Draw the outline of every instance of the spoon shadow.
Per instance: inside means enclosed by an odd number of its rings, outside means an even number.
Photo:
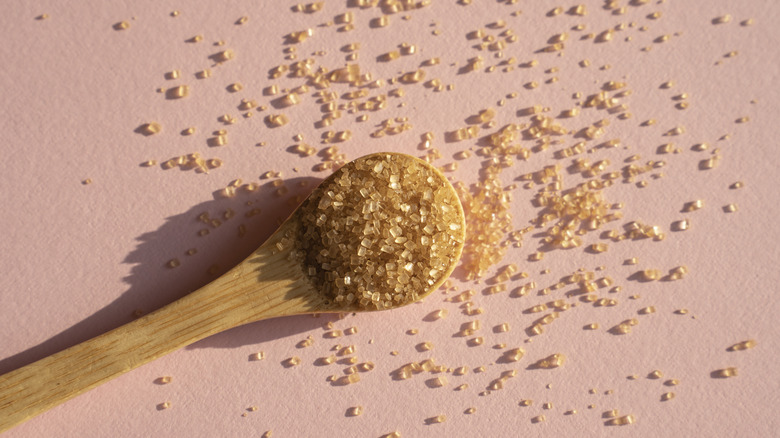
[[[88,317],[37,345],[0,361],[0,374],[4,374],[109,331],[168,304],[207,284],[246,258],[273,234],[278,227],[319,183],[320,179],[308,177],[285,180],[286,192],[282,194],[269,181],[254,192],[238,190],[235,197],[227,198],[215,195],[213,199],[194,206],[184,212],[167,218],[160,228],[137,237],[137,247],[125,257],[122,263],[133,265],[129,275],[122,279],[129,285],[128,289],[110,303]],[[251,344],[258,344],[308,331],[321,326],[330,317],[314,318],[308,315],[259,321],[231,329],[191,344],[186,349],[209,348],[235,348]],[[173,268],[167,264],[175,258],[181,263]],[[208,221],[203,220],[203,213],[208,213]]]

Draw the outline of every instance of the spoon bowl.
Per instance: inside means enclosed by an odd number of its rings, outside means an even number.
[[[251,322],[281,316],[329,312],[377,311],[410,304],[428,295],[448,278],[461,255],[465,233],[464,215],[456,193],[444,176],[430,164],[411,156],[394,153],[378,153],[365,156],[348,163],[325,179],[265,243],[242,262],[209,284],[162,308],[118,328],[1,376],[0,381],[0,432],[5,430],[141,365],[216,333]]]

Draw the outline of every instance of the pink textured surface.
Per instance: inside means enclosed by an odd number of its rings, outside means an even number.
[[[517,110],[540,104],[553,116],[597,92],[606,81],[625,81],[632,94],[621,99],[633,116],[622,121],[605,109],[585,108],[578,117],[557,120],[573,133],[604,117],[611,120],[604,136],[587,147],[618,137],[622,145],[582,155],[589,160],[609,159],[617,172],[631,154],[667,165],[604,191],[607,200],[624,203],[624,219],[583,236],[586,244],[602,241],[600,233],[633,220],[661,226],[667,238],[610,242],[607,253],[591,254],[580,249],[550,251],[538,263],[526,260],[541,244],[540,229],[526,235],[522,248],[510,248],[500,266],[515,262],[530,278],[511,282],[506,293],[484,295],[485,284],[455,280],[457,290],[476,289],[474,303],[485,313],[470,317],[442,291],[411,307],[373,315],[300,317],[263,321],[216,335],[135,370],[11,430],[7,436],[257,436],[269,429],[277,436],[380,436],[398,429],[404,436],[632,435],[643,436],[776,436],[778,432],[778,270],[777,121],[780,7],[773,1],[619,1],[625,14],[602,8],[604,1],[586,0],[587,16],[546,14],[560,3],[474,1],[472,5],[436,0],[428,7],[391,15],[388,28],[369,27],[382,10],[348,7],[355,2],[327,0],[319,13],[292,12],[293,2],[95,2],[34,1],[6,4],[0,23],[3,44],[0,89],[3,100],[0,186],[4,201],[0,288],[0,374],[131,321],[135,309],[153,310],[208,282],[207,267],[218,263],[225,270],[255,249],[291,210],[287,198],[306,193],[295,181],[323,179],[313,168],[322,160],[288,153],[296,133],[318,149],[326,129],[352,130],[352,140],[337,145],[350,159],[382,149],[419,155],[420,134],[431,131],[442,157],[436,165],[451,163],[455,152],[482,147],[476,140],[445,142],[445,133],[467,125],[467,118],[488,107],[496,109],[496,127],[481,129],[486,136],[507,123],[529,123]],[[323,115],[311,88],[295,107],[277,110],[262,89],[272,84],[292,88],[305,82],[298,78],[269,79],[269,69],[286,62],[284,35],[311,27],[315,34],[297,47],[297,61],[308,57],[331,70],[345,65],[344,45],[359,41],[361,70],[385,81],[438,56],[441,64],[425,68],[427,80],[438,78],[455,90],[437,92],[421,83],[402,86],[407,93],[360,123],[348,111],[329,129],[314,126]],[[619,300],[616,307],[598,307],[579,301],[530,343],[525,330],[538,315],[523,312],[531,306],[564,297],[565,288],[544,296],[536,293],[581,267],[593,272],[599,265],[624,290],[597,294]],[[554,152],[582,140],[565,134],[560,141],[501,172],[502,183],[513,184],[513,229],[523,228],[541,212],[518,176],[553,164],[569,167],[573,158],[557,159]],[[428,388],[427,373],[402,382],[390,378],[393,369],[429,357],[448,366],[486,367],[485,373],[451,376],[444,388]],[[336,345],[356,345],[358,358],[378,365],[353,386],[332,386],[325,378],[342,373],[347,364],[314,365]],[[207,174],[139,165],[194,152],[224,160],[224,166]],[[495,36],[510,28],[519,37],[497,58],[494,51],[476,49],[466,34],[480,28]],[[685,264],[691,273],[681,281],[642,283],[628,278],[641,268],[667,270]],[[264,184],[257,193],[223,200],[213,194],[237,178]],[[218,215],[229,207],[239,214],[207,236],[198,237],[200,212]],[[384,119],[407,116],[412,130],[381,138],[369,137]],[[448,175],[467,184],[476,183],[482,158],[473,156]],[[457,335],[463,323],[479,318],[485,345],[473,346]],[[282,171],[291,193],[279,198],[260,176],[268,170]],[[552,353],[564,353],[568,362],[556,370],[527,370],[529,364]],[[525,348],[527,357],[516,363],[499,363],[498,343]],[[606,427],[603,412],[613,409],[638,418],[632,426]],[[417,53],[384,63],[376,58],[405,42],[417,45]],[[355,29],[345,33],[325,24],[347,10],[355,14]],[[537,53],[553,34],[569,33],[562,53]],[[478,54],[495,70],[457,74],[460,67]],[[189,97],[169,101],[156,88],[189,84]],[[357,325],[359,333],[334,340],[323,337],[328,320],[341,330]],[[269,107],[245,119],[237,108],[243,97]],[[630,335],[612,335],[607,329],[630,317],[640,320]],[[229,145],[211,148],[206,141],[216,129],[228,129]],[[491,381],[512,368],[518,371],[500,390],[484,393]],[[144,138],[133,130],[151,120],[162,124],[162,133]],[[236,52],[235,59],[215,67],[208,57],[228,47]],[[262,120],[268,114],[282,112],[292,121],[272,130]],[[728,345],[751,338],[759,343],[752,351],[726,352]],[[623,24],[610,42],[581,38]],[[509,292],[533,279],[539,286],[528,296],[514,298]],[[713,379],[710,372],[732,365],[740,370],[734,379]],[[586,180],[582,175],[562,170],[564,189]],[[722,159],[715,170],[698,168],[717,148]],[[448,318],[430,323],[424,317],[440,307],[450,310]],[[703,198],[705,209],[682,214],[683,203]],[[510,57],[515,65],[537,59],[539,65],[503,71]],[[674,233],[671,223],[687,217],[691,229]],[[673,141],[680,154],[658,154],[658,147]],[[359,404],[366,410],[361,417],[345,417],[346,409]],[[302,365],[287,369],[280,363],[296,354]],[[687,110],[674,108],[681,93],[689,93]],[[420,352],[414,347],[425,340],[435,344],[431,352]],[[227,113],[240,119],[226,127],[217,119]],[[446,414],[446,423],[426,425],[426,418]],[[368,90],[371,97],[396,88],[397,84]],[[311,334],[315,345],[301,349],[295,345]],[[194,73],[211,67],[211,78],[197,80]],[[661,381],[644,377],[655,368],[664,372]],[[232,94],[225,87],[238,80],[245,88]],[[259,206],[264,213],[247,219],[243,212]],[[685,126],[684,135],[662,135],[676,126]],[[513,328],[505,334],[492,329],[505,321]],[[164,267],[175,256],[183,262],[176,270]],[[174,377],[168,386],[153,383],[166,374]],[[117,32],[111,25],[124,20],[131,28]],[[654,315],[636,315],[645,306],[656,306]],[[247,360],[256,351],[265,351],[265,361]],[[340,95],[354,89],[338,83],[332,87]],[[163,78],[171,70],[182,71],[178,81]],[[700,153],[690,147],[704,141],[711,147]],[[487,27],[501,18],[507,23],[503,30]],[[673,389],[662,384],[668,377],[681,380]],[[673,401],[659,401],[667,390],[677,393]],[[196,126],[196,134],[182,137],[181,129]],[[729,23],[713,24],[713,18],[731,15]],[[239,239],[237,228],[243,222],[250,231]],[[535,425],[530,419],[543,413],[548,421]],[[629,256],[640,259],[635,267],[622,264]],[[184,42],[199,33],[205,37],[201,43]],[[721,209],[732,202],[739,206],[733,214]],[[599,322],[600,330],[582,330],[590,322]],[[532,407],[520,407],[521,399],[534,399]],[[736,180],[745,182],[743,189],[729,189]],[[156,409],[169,400],[171,409]]]

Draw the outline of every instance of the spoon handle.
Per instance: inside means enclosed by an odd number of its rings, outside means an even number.
[[[0,432],[5,430],[141,365],[211,335],[246,323],[277,316],[316,312],[318,303],[310,285],[303,277],[301,268],[286,257],[287,251],[274,251],[272,237],[269,242],[232,270],[198,290],[156,311],[106,333],[8,373],[0,377]]]

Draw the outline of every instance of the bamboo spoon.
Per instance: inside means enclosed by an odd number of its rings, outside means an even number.
[[[426,162],[403,154],[379,153],[360,158],[347,164],[325,180],[259,249],[238,265],[211,283],[156,311],[118,328],[6,374],[0,377],[0,432],[5,430],[141,365],[213,334],[244,324],[272,317],[322,312],[368,311],[408,304],[426,296],[441,285],[451,273],[462,251],[465,230],[464,215],[456,194],[444,176]],[[340,273],[335,280],[326,278],[324,267],[336,274],[339,257],[322,261],[322,242],[312,238],[326,235],[330,222],[321,220],[320,213],[327,212],[338,219],[339,209],[348,208],[382,212],[381,208],[397,214],[383,224],[375,220],[366,226],[388,226],[392,234],[384,242],[405,242],[403,235],[414,235],[425,244],[415,248],[431,255],[431,259],[403,265],[409,274],[399,265],[397,271],[382,271],[388,274],[398,272],[396,287],[406,287],[405,292],[382,294],[371,291],[361,296],[348,295],[349,285],[366,276],[366,268],[377,274],[375,261],[388,257],[387,251],[370,250],[361,242],[350,243],[351,251],[359,251],[358,265],[342,264]],[[344,192],[354,197],[361,188],[369,187],[389,198],[366,198],[366,205],[349,201],[350,206],[332,205],[334,191],[351,183],[360,183],[359,187],[346,188]],[[407,216],[419,222],[408,229],[392,228],[393,223],[408,223]],[[421,231],[426,216],[430,219],[427,224],[440,231]],[[404,202],[390,202],[389,197],[404,196]],[[429,210],[442,210],[447,214],[437,216]],[[421,286],[410,293],[409,286]],[[414,270],[417,277],[409,277]]]

